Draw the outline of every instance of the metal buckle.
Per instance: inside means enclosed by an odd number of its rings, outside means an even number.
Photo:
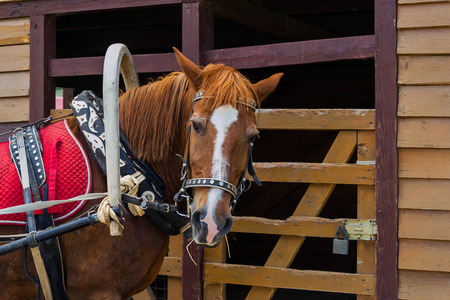
[[[140,205],[140,208],[144,210],[146,210],[148,208],[147,205],[149,202],[147,198],[143,196],[139,198],[142,200],[142,201]]]
[[[163,212],[168,213],[170,212],[170,205],[167,203],[159,203],[158,206],[158,210]],[[164,210],[162,209],[163,207],[164,209]]]

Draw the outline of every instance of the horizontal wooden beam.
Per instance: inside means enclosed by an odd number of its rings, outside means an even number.
[[[258,123],[258,128],[266,130],[375,130],[375,110],[371,109],[261,109],[259,114]]]
[[[205,51],[205,63],[224,63],[230,66],[240,69],[313,63],[351,59],[363,59],[373,57],[375,52],[375,39],[373,35],[362,36],[310,41],[306,41],[235,48],[231,48],[219,50],[209,50]],[[50,60],[50,77],[56,77],[98,75],[102,74],[103,57],[88,57],[80,58],[54,59]],[[160,54],[153,54],[133,55],[133,57],[138,73],[148,73],[169,72],[179,69],[175,56],[171,53],[164,53]]]
[[[349,184],[374,185],[375,171],[374,165],[362,165],[338,163],[308,163],[288,162],[266,163],[259,162],[254,164],[256,172],[261,181],[272,182],[326,183],[331,184]]]
[[[289,235],[294,236],[308,236],[315,237],[334,238],[338,227],[339,226],[344,224],[345,219],[328,219],[316,217],[291,217],[286,220],[275,220],[256,217],[233,217],[233,223],[232,232],[256,233],[261,234]]]
[[[104,57],[88,57],[84,58],[51,59],[49,65],[49,77],[69,77],[76,76],[99,75],[103,74],[103,65]],[[137,55],[133,55],[133,60],[138,73],[151,73],[168,72],[181,69],[180,68],[173,53],[168,53],[166,54],[157,54]]]
[[[211,282],[224,283],[253,286],[260,286],[276,288],[301,289],[305,290],[322,291],[357,294],[362,295],[375,295],[375,276],[370,274],[358,274],[318,271],[300,270],[285,268],[251,266],[231,264],[209,263],[204,262],[204,282]]]
[[[42,0],[37,3],[33,0],[26,1],[21,1],[6,3],[0,5],[0,18],[14,18],[33,15],[39,15],[65,13],[83,12],[100,10],[119,9],[123,8],[144,7],[159,5],[175,4],[184,2],[181,0],[150,0],[152,1],[144,0],[76,0],[66,1]]]
[[[235,48],[231,48],[215,50],[209,50],[205,52],[205,59],[206,63],[223,63],[238,69],[243,69],[304,64],[344,60],[372,58],[375,54],[376,46],[376,40],[374,35],[368,35],[364,36],[359,36],[329,39],[304,41],[263,45]]]

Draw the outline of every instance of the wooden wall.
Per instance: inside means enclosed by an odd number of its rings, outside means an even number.
[[[398,119],[399,181],[399,290],[398,294],[400,299],[448,299],[450,291],[450,114],[450,2],[431,0],[398,0],[398,38],[399,72],[398,76],[399,90]]]
[[[30,48],[29,44],[30,24],[29,18],[10,19],[0,20],[0,114],[0,123],[24,122],[29,120],[29,74]]]

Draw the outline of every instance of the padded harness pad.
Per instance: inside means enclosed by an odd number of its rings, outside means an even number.
[[[92,183],[91,171],[88,159],[86,154],[80,143],[70,129],[66,120],[46,127],[39,131],[40,136],[43,148],[43,157],[45,173],[47,174],[47,180],[49,200],[62,200],[67,199],[90,192]],[[15,166],[12,162],[9,150],[8,142],[0,143],[0,209],[17,205],[24,204],[23,191],[21,183]],[[82,208],[86,201],[81,201],[61,205],[49,210],[53,215],[56,223],[60,222],[72,216]],[[25,213],[0,215],[0,225],[25,225]]]

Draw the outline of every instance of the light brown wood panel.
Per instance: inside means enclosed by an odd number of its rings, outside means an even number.
[[[9,97],[28,96],[29,94],[30,80],[30,76],[28,71],[21,71],[23,72],[0,73],[0,97]]]
[[[398,77],[398,83],[403,85],[450,84],[450,56],[399,56]],[[450,22],[450,15],[449,20]]]
[[[398,204],[399,208],[410,209],[435,210],[450,210],[450,203],[449,199],[450,191],[450,180],[435,180],[413,179],[399,179],[399,200]]]
[[[286,130],[375,130],[375,111],[372,109],[261,109],[258,118],[258,129],[273,130],[281,129]]]
[[[24,18],[20,18],[0,20],[0,46],[9,45],[20,44],[24,44],[29,43],[30,21],[28,17]]]
[[[168,288],[167,295],[167,300],[177,300],[182,299],[182,281],[181,276],[177,277],[176,275],[169,275],[167,279],[168,280],[167,287]],[[182,262],[182,255],[183,251],[182,247],[183,241],[183,235],[178,235],[176,236],[170,236],[169,243],[168,256],[173,258],[174,257],[178,258]],[[182,274],[182,263],[176,266],[180,269],[175,270],[172,274]],[[160,270],[159,274],[163,275]],[[166,274],[168,273],[166,269]]]
[[[450,148],[450,118],[398,118],[398,137],[397,144],[399,148]]]
[[[232,232],[238,232],[283,235],[302,236],[325,237],[330,238],[335,236],[337,228],[344,223],[344,219],[328,219],[316,217],[306,217],[294,216],[284,220],[276,220],[257,217],[233,217],[233,225]]]
[[[224,282],[234,284],[280,288],[315,290],[357,294],[374,295],[375,289],[375,276],[366,274],[358,274],[318,271],[310,271],[273,267],[263,267],[240,265],[212,263],[204,263],[204,280],[212,282]]]
[[[450,53],[450,28],[423,28],[419,29],[407,29],[398,31],[397,54],[446,54]]]
[[[53,120],[54,119],[61,118],[67,116],[68,118],[71,113],[72,115],[72,110],[70,109],[51,109],[50,112],[50,114]]]
[[[182,261],[181,257],[174,257],[166,256],[164,259],[162,266],[159,273],[161,275],[163,275],[175,277],[181,277],[182,275],[182,268],[181,270]]]
[[[435,272],[413,271],[399,270],[399,286],[398,295],[399,299],[427,299],[431,300],[437,299],[441,300],[449,298],[450,292],[450,274],[443,272]]]
[[[28,43],[23,45],[18,45],[6,46],[0,47],[0,62],[1,60],[0,68],[0,72],[21,71],[25,70],[29,70],[30,52],[30,47]]]
[[[409,210],[401,209],[399,212],[399,238],[435,240],[441,240],[450,241],[450,211],[435,211]]]
[[[401,86],[399,90],[399,95],[398,116],[407,117],[450,117],[450,85],[445,85],[441,86]]]
[[[398,13],[397,28],[410,28],[433,27],[444,27],[450,25],[450,4],[447,0],[446,2],[405,5],[400,5],[398,8]]]
[[[428,271],[450,272],[450,241],[435,241],[413,240],[409,240],[401,239],[399,246],[399,269],[417,270]]]
[[[226,235],[224,239],[216,248],[204,248],[203,255],[203,261],[206,262],[226,263]],[[224,283],[220,283],[204,282],[204,299],[210,299],[219,300],[226,299],[226,286]]]
[[[0,98],[0,123],[28,121],[29,119],[29,97],[16,97],[14,98]]]
[[[348,184],[354,184],[373,185],[374,183],[375,169],[373,165],[364,165],[328,163],[255,163],[254,166],[260,180],[268,182],[296,182],[319,183]]]
[[[450,179],[450,149],[399,149],[399,178],[411,178],[434,179]]]

